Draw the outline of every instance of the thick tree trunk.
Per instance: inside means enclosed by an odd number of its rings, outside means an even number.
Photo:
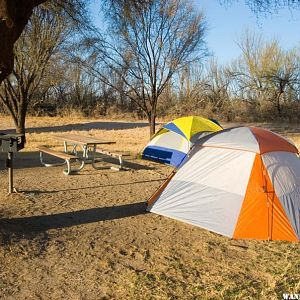
[[[16,133],[19,134],[25,134],[25,115],[23,116],[19,115],[17,122],[15,123],[16,129]]]
[[[0,0],[0,35],[1,39],[0,60],[0,83],[12,72],[13,68],[13,48],[14,44],[21,34],[29,19],[32,13],[34,7],[46,1],[47,0]]]
[[[281,98],[283,94],[282,91],[277,97],[276,101],[276,105],[278,116],[281,117],[282,115],[282,109],[280,101],[281,101]]]
[[[150,131],[150,137],[152,137],[155,133],[155,121],[156,117],[151,115],[151,117],[149,121]]]
[[[25,113],[23,116],[19,111],[17,115],[18,116],[14,116],[13,114],[13,120],[15,125],[15,129],[17,134],[25,134]]]
[[[151,111],[149,116],[148,117],[149,126],[150,132],[150,138],[155,134],[155,130],[156,124],[155,125],[156,117],[156,107],[153,107]]]
[[[155,91],[153,91],[152,98],[150,102],[151,104],[151,110],[147,112],[146,111],[148,118],[150,133],[150,139],[155,133],[155,129],[156,113],[157,99]]]
[[[25,134],[25,127],[26,117],[27,107],[26,102],[25,102],[23,97],[22,96],[22,100],[19,102],[17,107],[17,111],[10,110],[15,126],[16,133],[19,134]]]
[[[19,112],[17,119],[13,118],[14,120],[16,131],[17,134],[24,134],[24,143],[26,143],[25,126],[26,117],[26,113],[25,112],[22,116]]]

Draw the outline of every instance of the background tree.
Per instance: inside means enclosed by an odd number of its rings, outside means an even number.
[[[218,65],[217,61],[211,60],[204,75],[205,75],[203,79],[199,82],[198,88],[200,95],[200,99],[206,103],[209,103],[212,108],[213,113],[221,114],[225,112],[224,109],[230,98],[230,86],[231,78],[228,74],[227,68],[222,66]]]
[[[299,9],[300,7],[300,1],[298,0],[246,0],[245,2],[250,8],[250,9],[256,13],[275,13],[280,10],[285,8],[294,9]]]
[[[120,84],[112,80],[111,76],[107,76],[109,70],[122,80],[122,92],[144,112],[149,122],[151,136],[155,131],[155,122],[157,114],[157,105],[159,97],[167,86],[173,75],[193,61],[200,58],[204,52],[203,45],[204,23],[202,14],[197,12],[190,2],[185,0],[156,0],[141,4],[137,4],[124,1],[113,2],[109,8],[110,25],[108,29],[111,37],[105,41],[98,40],[93,46],[94,51],[90,55],[97,58],[90,71],[107,85],[119,91]]]
[[[295,92],[299,89],[300,79],[299,73],[300,69],[299,56],[298,58],[295,50],[283,51],[280,47],[278,43],[275,43],[270,46],[273,46],[271,50],[273,54],[273,59],[270,66],[266,71],[264,75],[264,79],[266,82],[268,94],[268,101],[270,101],[276,109],[278,116],[280,117],[284,114],[283,110],[286,105],[290,102],[294,101]]]
[[[295,95],[299,85],[299,69],[300,67],[296,50],[284,51],[276,40],[266,42],[260,37],[246,33],[239,44],[242,51],[242,55],[237,61],[232,69],[232,74],[235,78],[236,86],[239,92],[240,97],[250,103],[258,105],[262,107],[265,103],[270,103],[279,117],[282,117],[282,111],[283,103],[293,101],[293,99],[288,99],[291,95]]]

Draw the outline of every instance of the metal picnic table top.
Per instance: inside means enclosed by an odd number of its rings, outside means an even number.
[[[117,142],[103,140],[96,138],[88,136],[84,136],[75,134],[61,134],[59,135],[54,135],[54,137],[58,139],[63,141],[72,143],[80,145],[87,145],[87,146],[103,144],[114,144]]]

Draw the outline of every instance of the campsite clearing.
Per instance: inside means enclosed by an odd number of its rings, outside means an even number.
[[[66,120],[50,118],[29,118],[27,125],[29,129],[27,149],[17,155],[17,167],[15,171],[15,185],[22,193],[6,196],[6,176],[2,158],[0,169],[0,299],[191,299],[273,299],[282,298],[282,293],[300,293],[299,259],[300,253],[299,243],[233,240],[187,224],[154,214],[145,213],[145,202],[169,174],[172,168],[163,165],[131,158],[127,160],[132,170],[121,172],[106,170],[97,171],[88,165],[79,175],[64,176],[60,167],[45,168],[40,165],[36,145],[56,146],[53,134],[71,132],[79,134],[84,132],[96,137],[116,141],[116,145],[107,145],[108,150],[130,151],[134,156],[148,141],[148,128],[142,122],[135,124],[112,121],[86,120]],[[290,138],[300,147],[300,129],[281,125],[270,128]],[[0,119],[2,128],[13,128],[6,118]]]

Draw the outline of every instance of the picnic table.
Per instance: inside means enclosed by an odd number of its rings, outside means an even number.
[[[53,135],[56,139],[63,142],[64,152],[60,152],[47,147],[43,146],[38,147],[40,154],[40,160],[43,165],[47,167],[62,165],[67,164],[67,170],[64,170],[64,173],[68,175],[74,172],[78,172],[83,169],[86,163],[91,163],[94,169],[103,169],[103,167],[99,167],[95,164],[98,160],[96,156],[97,153],[110,156],[115,157],[119,159],[119,167],[109,167],[113,169],[119,170],[123,169],[123,162],[122,158],[123,154],[119,153],[114,153],[98,148],[99,145],[108,144],[115,144],[115,142],[103,140],[96,138],[88,136],[84,136],[75,134],[61,134],[59,135]],[[43,155],[46,154],[54,156],[64,160],[64,163],[45,163]],[[75,169],[71,169],[71,162],[73,162],[77,160],[80,164],[79,168]],[[80,155],[77,147],[81,147],[82,152]]]

